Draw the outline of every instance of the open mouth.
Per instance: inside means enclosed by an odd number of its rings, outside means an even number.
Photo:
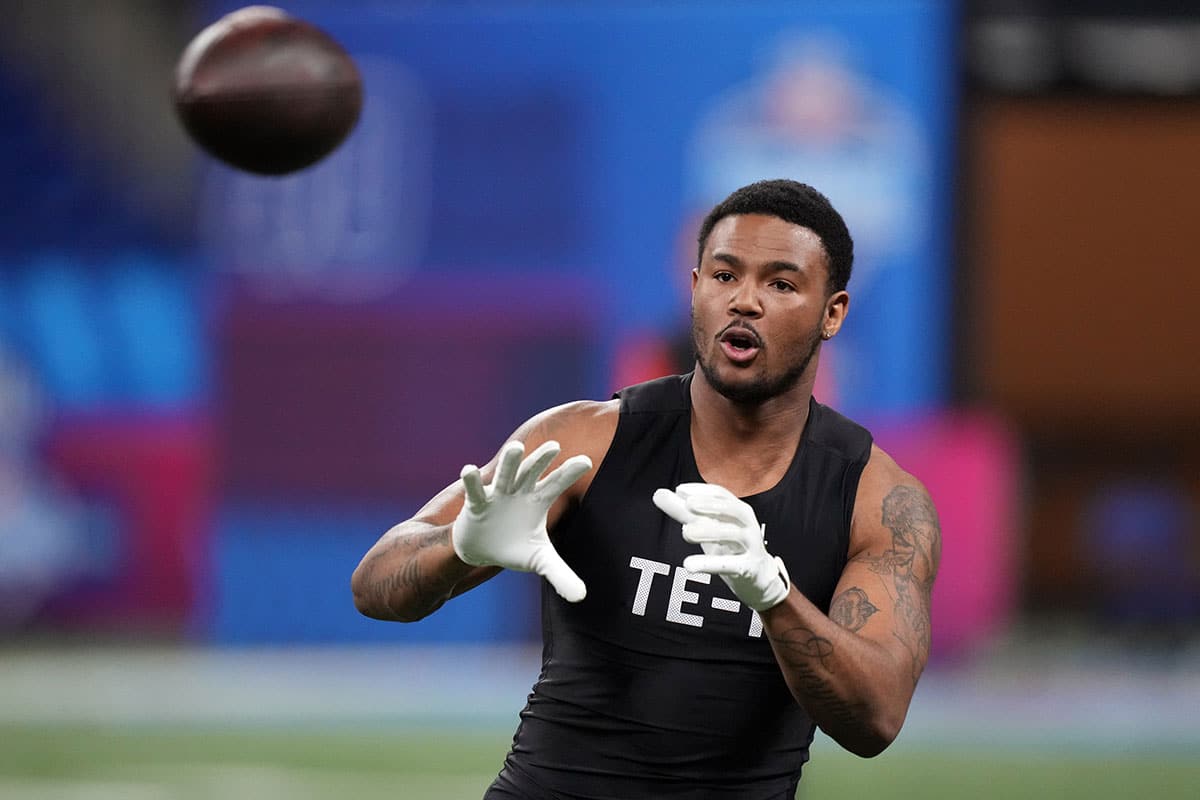
[[[755,332],[748,328],[740,327],[732,327],[723,332],[719,338],[722,348],[728,357],[735,362],[744,362],[752,359],[761,347],[761,341]]]

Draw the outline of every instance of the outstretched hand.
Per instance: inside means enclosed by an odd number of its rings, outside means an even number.
[[[466,495],[464,506],[452,526],[451,539],[456,553],[465,563],[477,566],[497,566],[518,571],[533,572],[545,578],[565,600],[576,603],[586,596],[586,586],[561,557],[550,542],[547,530],[547,514],[556,499],[593,466],[588,456],[573,456],[542,478],[543,473],[561,451],[556,441],[546,441],[525,458],[523,442],[509,441],[500,450],[492,482],[485,486],[478,466],[466,465],[460,473]]]

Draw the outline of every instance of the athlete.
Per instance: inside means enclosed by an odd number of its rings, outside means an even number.
[[[924,487],[875,444],[869,432],[811,397],[822,342],[836,335],[846,319],[853,244],[842,218],[819,191],[794,181],[773,179],[740,188],[715,207],[702,224],[691,298],[696,370],[632,386],[605,402],[580,401],[546,410],[521,425],[486,467],[465,466],[460,477],[409,519],[385,533],[356,569],[351,582],[357,607],[366,615],[386,620],[415,621],[506,568],[543,576],[543,662],[502,770],[484,798],[666,798],[763,800],[794,797],[816,726],[852,753],[871,758],[897,737],[930,650],[930,595],[941,551],[936,512]]]

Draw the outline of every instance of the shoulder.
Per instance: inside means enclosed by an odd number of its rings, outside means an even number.
[[[588,455],[594,464],[599,462],[610,445],[616,430],[620,408],[620,401],[615,399],[606,401],[581,400],[567,403],[547,409],[532,417],[517,430],[512,438],[524,441],[527,452],[546,441],[553,440],[558,442],[562,448],[560,458],[564,459],[574,455]]]
[[[918,478],[899,465],[892,456],[877,445],[871,444],[869,459],[863,471],[858,487],[851,527],[850,556],[880,544],[880,540],[891,542],[911,536],[920,536],[933,557],[940,553],[940,530],[935,507],[928,491]]]
[[[620,400],[605,401],[574,401],[547,409],[530,418],[513,433],[512,439],[523,441],[527,453],[547,441],[556,441],[561,447],[559,454],[547,469],[555,469],[569,458],[582,455],[591,459],[593,468],[568,488],[550,510],[548,524],[553,528],[566,506],[576,503],[586,492],[615,435],[620,409]]]
[[[623,388],[615,395],[621,402],[620,408],[630,414],[674,412],[686,412],[690,407],[690,390],[691,374],[666,376]]]
[[[830,407],[813,400],[810,405],[810,423],[807,435],[810,442],[837,453],[846,461],[860,465],[866,465],[874,453],[873,438],[869,430]]]

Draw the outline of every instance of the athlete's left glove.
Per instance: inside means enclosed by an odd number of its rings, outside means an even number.
[[[499,566],[507,569],[536,573],[545,578],[563,598],[571,602],[581,601],[587,592],[584,583],[560,556],[549,539],[546,525],[549,508],[565,490],[592,467],[591,459],[581,454],[570,458],[543,478],[542,474],[560,451],[559,443],[548,440],[523,459],[524,444],[511,440],[500,449],[493,481],[485,487],[478,467],[466,465],[460,473],[466,495],[464,506],[452,526],[451,539],[455,552],[462,561],[473,566]]]
[[[700,545],[704,553],[684,558],[683,567],[692,572],[719,575],[743,603],[758,611],[764,611],[782,602],[790,591],[790,579],[782,560],[769,554],[765,549],[764,527],[759,524],[752,508],[722,486],[704,483],[684,483],[674,490],[658,489],[652,499],[656,506],[683,525],[682,534],[686,541]]]

